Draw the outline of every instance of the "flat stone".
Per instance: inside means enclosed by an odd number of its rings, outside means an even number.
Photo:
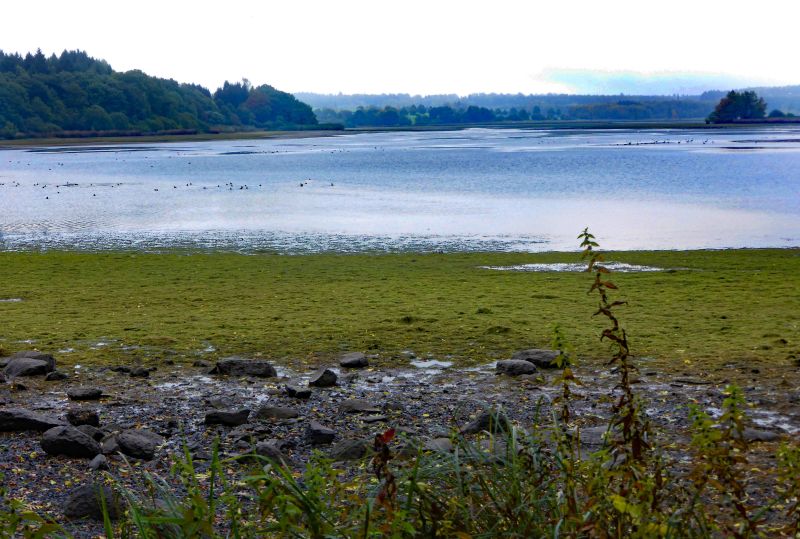
[[[523,360],[532,363],[536,366],[543,369],[552,368],[557,368],[557,365],[552,362],[560,355],[558,351],[543,349],[528,349],[515,352],[512,356],[511,360]]]
[[[513,360],[502,360],[497,362],[496,367],[497,372],[511,376],[527,375],[536,373],[538,369],[534,364],[528,361],[511,359]]]
[[[62,455],[77,458],[92,458],[101,453],[101,448],[98,442],[83,432],[71,426],[58,426],[44,432],[41,442],[41,447],[47,454],[54,455]]]
[[[152,460],[159,445],[163,442],[163,438],[156,433],[143,429],[126,430],[116,436],[116,443],[118,444],[120,452],[128,456],[145,460]]]
[[[337,380],[337,376],[335,372],[327,368],[323,368],[316,371],[312,374],[309,380],[309,386],[322,387],[330,387],[336,385]]]
[[[0,431],[37,431],[42,432],[58,426],[64,426],[64,422],[52,416],[47,415],[20,408],[7,408],[0,411]]]
[[[237,426],[247,423],[250,413],[250,409],[242,409],[240,410],[230,410],[226,411],[222,410],[217,410],[206,413],[204,421],[206,425],[218,425]]]
[[[331,449],[328,455],[333,461],[341,461],[358,460],[362,458],[367,454],[368,446],[364,440],[344,440],[334,445]]]
[[[98,400],[102,397],[103,393],[102,389],[94,387],[76,387],[67,389],[67,395],[69,399],[77,401],[92,400]]]
[[[296,418],[300,416],[300,413],[295,409],[287,407],[279,407],[263,406],[256,411],[254,415],[254,419],[269,420],[283,420]]]
[[[313,445],[328,444],[332,443],[336,435],[335,431],[322,425],[315,421],[311,421],[306,432],[306,441]]]
[[[97,411],[92,409],[73,408],[68,410],[66,416],[68,422],[73,426],[86,425],[91,425],[95,427],[99,427],[99,416]]]
[[[340,359],[339,363],[341,367],[346,368],[363,368],[368,366],[369,362],[365,354],[358,352],[353,352],[342,355]]]
[[[130,374],[131,377],[148,378],[150,375],[151,369],[143,367],[138,367],[131,369]]]
[[[368,413],[372,414],[381,412],[382,411],[380,407],[374,405],[367,401],[358,399],[348,399],[341,402],[339,406],[339,411],[342,413]]]
[[[60,381],[68,379],[69,375],[63,372],[55,370],[49,373],[45,376],[45,381]]]
[[[285,388],[286,394],[291,397],[301,399],[309,399],[313,391],[309,388],[305,388],[293,385],[286,385]]]
[[[388,417],[385,415],[372,415],[365,417],[362,419],[364,422],[369,424],[372,423],[387,421]]]
[[[743,430],[744,439],[748,442],[770,442],[780,440],[780,435],[774,432],[748,427]]]
[[[72,519],[88,518],[102,522],[104,518],[103,510],[105,504],[107,513],[110,519],[114,520],[118,519],[122,512],[120,498],[108,485],[94,484],[87,484],[72,490],[65,500],[62,510],[65,517]]]
[[[254,360],[239,358],[228,358],[220,360],[216,363],[215,367],[211,370],[211,374],[217,374],[235,376],[272,377],[278,376],[276,370],[269,362],[262,360]]]

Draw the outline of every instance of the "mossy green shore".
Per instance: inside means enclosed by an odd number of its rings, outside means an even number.
[[[409,350],[417,356],[451,360],[457,365],[470,365],[507,357],[516,349],[549,346],[554,322],[561,325],[584,362],[598,361],[606,356],[606,346],[597,340],[603,322],[590,317],[597,299],[586,294],[593,278],[585,273],[491,271],[479,266],[580,261],[577,253],[327,254],[291,256],[270,254],[172,251],[159,253],[0,252],[0,299],[21,301],[0,301],[0,348],[7,352],[34,347],[57,355],[61,363],[156,363],[165,358],[190,361],[236,354],[268,358],[296,367],[314,366],[344,351],[359,350],[378,355],[375,362],[389,366],[407,363]],[[701,372],[731,363],[741,366],[789,365],[800,353],[800,249],[767,249],[757,250],[623,252],[606,254],[608,260],[660,267],[668,271],[611,274],[628,306],[619,312],[636,356],[651,358],[653,365],[674,365]]]

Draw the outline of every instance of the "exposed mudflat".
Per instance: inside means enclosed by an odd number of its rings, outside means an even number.
[[[272,441],[296,467],[301,467],[314,448],[327,452],[340,441],[368,439],[392,426],[400,432],[400,444],[425,443],[435,438],[448,436],[488,407],[502,408],[511,420],[528,430],[551,426],[549,402],[559,389],[552,383],[556,372],[542,369],[537,374],[514,377],[496,374],[494,363],[472,368],[456,368],[443,361],[417,361],[414,367],[410,362],[398,368],[331,369],[339,374],[337,385],[328,388],[312,387],[310,399],[291,398],[284,390],[287,384],[306,388],[312,372],[295,372],[275,364],[278,377],[264,378],[212,375],[208,366],[161,365],[144,379],[107,367],[60,368],[69,374],[69,379],[49,382],[40,376],[17,378],[25,390],[10,383],[0,385],[0,410],[19,407],[65,419],[67,411],[80,408],[98,411],[101,430],[110,434],[132,428],[145,428],[160,434],[165,440],[152,461],[125,460],[120,454],[108,453],[111,477],[133,487],[140,471],[148,470],[168,479],[172,454],[179,454],[186,443],[202,471],[217,437],[224,457],[249,452],[257,441]],[[765,459],[765,470],[779,440],[800,436],[800,373],[795,367],[762,375],[743,365],[731,365],[718,373],[679,372],[667,373],[649,369],[646,360],[641,360],[636,387],[646,402],[646,409],[659,435],[675,443],[677,460],[688,439],[686,404],[696,402],[713,414],[720,409],[723,385],[733,380],[740,384],[753,407],[749,412],[750,425],[776,440],[754,443],[754,459]],[[21,498],[32,508],[63,522],[62,505],[68,491],[89,481],[94,473],[89,467],[89,460],[46,455],[41,446],[41,432],[0,432],[0,471],[12,497]],[[577,425],[586,430],[584,442],[588,449],[599,444],[598,428],[607,419],[616,376],[602,369],[585,367],[575,370],[584,385],[577,389],[573,407]],[[250,409],[249,421],[239,426],[205,425],[205,415],[212,411],[235,411]],[[333,444],[310,445],[306,431],[313,420],[336,431]],[[69,401],[66,390],[80,386],[102,388],[104,397],[96,401]],[[256,411],[265,406],[291,408],[298,416],[284,419],[255,419]],[[77,537],[90,537],[102,531],[100,523],[83,520],[66,524]],[[346,411],[350,399],[360,399],[364,412]]]

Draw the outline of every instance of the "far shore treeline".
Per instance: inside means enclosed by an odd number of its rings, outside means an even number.
[[[708,92],[695,96],[642,96],[485,94],[412,96],[407,94],[358,95],[288,94],[268,85],[253,86],[246,79],[232,83],[227,81],[213,93],[204,87],[150,76],[138,70],[117,73],[107,62],[90,57],[85,51],[64,51],[59,55],[45,56],[40,50],[24,55],[0,52],[0,139],[156,135],[189,135],[199,133],[224,133],[260,130],[288,130],[366,128],[401,128],[507,124],[528,126],[537,122],[592,121],[704,121],[711,123],[766,122],[798,122],[794,112],[800,112],[800,86],[755,89],[741,92]],[[767,101],[774,109],[766,116]]]
[[[253,86],[247,81],[227,83],[213,93],[202,86],[153,77],[137,70],[117,73],[107,62],[93,58],[83,51],[67,51],[47,57],[39,50],[25,55],[0,53],[0,138],[53,136],[131,135],[161,133],[183,134],[254,129],[285,129],[320,128],[311,108],[288,93],[282,92],[268,85]]]

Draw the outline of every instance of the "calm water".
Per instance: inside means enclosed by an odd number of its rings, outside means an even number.
[[[553,133],[540,131],[472,129],[454,132],[364,134],[294,140],[236,141],[0,151],[0,249],[82,248],[87,249],[193,246],[246,250],[266,249],[286,252],[384,250],[531,250],[576,249],[576,233],[589,225],[605,247],[617,249],[800,246],[800,129],[762,129],[711,131],[675,130]]]

